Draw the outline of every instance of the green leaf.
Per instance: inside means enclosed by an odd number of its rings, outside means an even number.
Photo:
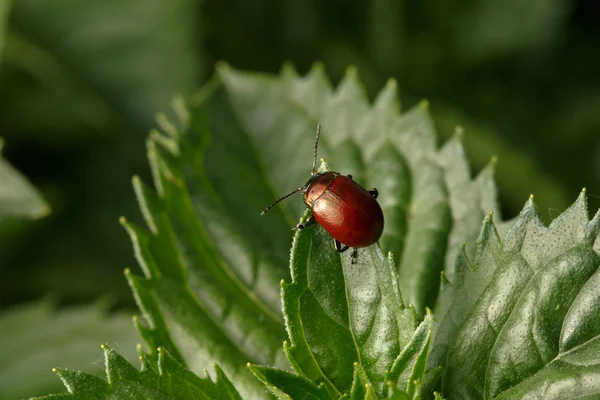
[[[49,207],[41,195],[21,173],[17,170],[7,161],[1,157],[1,153],[3,145],[3,141],[0,137],[0,221],[16,218],[22,218],[33,219],[40,218],[48,214],[50,210]]]
[[[337,170],[352,174],[356,181],[367,187],[382,187],[380,199],[386,220],[381,243],[385,251],[393,251],[400,275],[401,286],[406,298],[422,316],[426,306],[434,306],[451,220],[442,168],[435,163],[436,142],[426,102],[404,114],[399,113],[395,82],[391,79],[370,107],[354,69],[350,68],[337,89],[332,91],[321,67],[317,64],[306,77],[300,77],[288,67],[282,73],[283,79],[264,75],[241,73],[221,65],[220,75],[233,101],[236,111],[264,153],[264,165],[278,193],[286,193],[305,181],[309,170],[314,128],[319,120],[322,125],[319,153]],[[284,209],[291,208],[293,213],[285,213],[291,227],[304,206],[300,203],[289,202]]]
[[[212,168],[211,163],[221,163],[235,154],[235,145],[227,146],[227,134],[209,137],[207,110],[216,107],[224,118],[211,121],[223,132],[231,130],[243,134],[243,128],[228,116],[227,99],[217,92],[211,92],[211,97],[194,109],[192,115],[177,102],[176,109],[183,125],[178,129],[165,120],[160,121],[166,134],[154,132],[147,143],[157,193],[134,178],[134,187],[150,232],[122,220],[132,239],[137,258],[145,274],[145,279],[126,273],[144,317],[138,325],[141,333],[151,348],[163,346],[198,374],[198,367],[217,360],[245,397],[264,397],[264,389],[245,366],[247,361],[287,368],[287,363],[280,345],[286,334],[279,314],[278,281],[285,275],[283,262],[276,264],[283,257],[275,252],[264,251],[266,240],[278,232],[274,231],[242,236],[236,218],[257,220],[258,213],[250,217],[228,212],[227,203],[235,201],[264,183],[256,172],[247,171],[248,185],[240,184],[230,198],[227,192],[217,192],[213,185],[224,174],[239,172],[239,162],[230,167]],[[226,148],[231,151],[218,160],[211,156],[219,156]],[[240,145],[239,153],[250,154]]]
[[[541,223],[533,198],[527,204],[501,244],[490,218],[484,223],[476,258],[472,263],[464,253],[458,262],[456,281],[451,287],[455,294],[453,307],[457,307],[457,312],[448,312],[440,327],[436,341],[450,349],[445,357],[439,358],[445,366],[442,389],[445,396],[464,399],[525,397],[537,393],[544,393],[544,398],[582,397],[598,392],[592,383],[597,375],[598,362],[596,344],[600,329],[596,313],[598,300],[595,288],[600,260],[593,243],[597,242],[600,213],[589,222],[584,191],[576,202],[547,228]],[[555,380],[566,384],[550,384]]]
[[[11,30],[15,39],[14,48],[6,59],[24,68],[46,85],[64,91],[57,83],[72,80],[75,75],[87,90],[96,107],[88,110],[95,113],[113,108],[113,114],[124,113],[143,127],[150,127],[156,112],[167,108],[170,99],[177,93],[189,95],[196,86],[202,70],[197,52],[196,14],[199,10],[195,2],[184,0],[150,4],[142,0],[130,0],[114,2],[61,0],[53,3],[37,0],[14,1],[11,19]],[[81,107],[74,101],[74,108]]]
[[[0,341],[4,344],[0,349],[0,399],[19,399],[27,396],[38,395],[59,390],[61,385],[50,370],[58,364],[63,368],[74,369],[96,374],[101,372],[101,367],[98,363],[97,346],[99,342],[105,341],[127,351],[127,358],[131,361],[138,359],[134,349],[139,339],[131,325],[131,317],[123,313],[107,313],[107,305],[103,303],[58,309],[50,302],[45,301],[23,306],[15,307],[0,314]]]
[[[330,236],[318,228],[295,238],[292,259],[292,283],[283,284],[284,313],[290,339],[283,349],[295,370],[318,386],[323,383],[332,396],[351,392],[353,364],[360,361],[375,393],[383,393],[385,375],[413,336],[417,321],[413,310],[405,307],[399,291],[401,284],[419,308],[434,304],[452,217],[446,192],[444,170],[437,162],[433,129],[424,104],[404,114],[399,114],[394,81],[390,82],[370,107],[352,68],[334,93],[318,65],[304,78],[287,67],[280,77],[243,73],[221,65],[219,75],[196,96],[189,111],[176,103],[180,122],[174,123],[161,119],[163,133],[153,132],[147,145],[157,193],[135,180],[134,185],[150,233],[125,222],[147,280],[128,275],[146,321],[138,328],[151,346],[164,345],[174,356],[192,367],[217,360],[244,394],[259,395],[256,388],[241,369],[241,360],[286,368],[286,364],[277,345],[284,335],[278,322],[278,294],[273,283],[288,275],[284,271],[286,241],[304,207],[299,201],[283,203],[261,219],[257,212],[279,195],[303,183],[310,168],[314,127],[320,119],[324,128],[319,150],[340,170],[351,172],[358,182],[381,187],[390,193],[380,199],[388,220],[382,241],[399,252],[400,263],[373,247],[362,251],[355,266],[332,251]],[[427,345],[411,349],[404,382],[422,379]],[[252,346],[240,330],[254,338]],[[336,346],[322,346],[335,338]],[[399,280],[396,267],[405,279]],[[413,365],[420,365],[412,375]]]
[[[432,320],[430,313],[417,328],[414,311],[404,307],[398,288],[398,284],[392,258],[385,259],[378,248],[374,246],[361,250],[358,262],[353,265],[348,256],[341,257],[331,249],[329,236],[319,227],[300,231],[295,238],[292,253],[292,283],[283,283],[284,312],[292,345],[285,347],[290,361],[298,373],[316,382],[326,384],[333,396],[350,390],[350,398],[370,398],[369,392],[382,394],[385,383],[392,379],[407,389],[408,399],[416,394],[415,381],[420,381],[424,374]],[[346,375],[350,369],[349,362],[354,366],[354,374],[348,379]]]
[[[232,400],[241,400],[240,396],[226,376],[217,365],[214,366],[216,377],[213,381],[205,370],[206,378],[200,378],[186,369],[167,352],[163,348],[158,348],[155,358],[141,354],[142,368],[138,370],[110,347],[103,345],[105,360],[107,382],[93,375],[62,369],[54,369],[69,391],[70,395],[53,395],[36,398],[45,400],[58,398],[71,399],[139,398],[154,399],[174,398],[181,399]]]
[[[244,397],[261,398],[267,394],[251,372],[260,373],[269,390],[289,397],[287,390],[315,388],[333,398],[349,396],[371,398],[384,395],[391,375],[394,387],[413,399],[422,396],[422,383],[430,392],[440,369],[425,370],[432,326],[431,315],[418,325],[417,315],[435,303],[449,235],[470,237],[473,223],[454,210],[459,198],[454,191],[477,190],[471,201],[482,209],[494,204],[490,174],[473,182],[455,163],[463,163],[460,152],[446,155],[447,163],[440,162],[426,102],[400,115],[395,83],[391,80],[370,106],[353,68],[334,92],[318,65],[304,78],[287,67],[280,77],[239,72],[220,65],[218,75],[197,94],[187,109],[179,99],[173,103],[176,122],[159,115],[160,131],[152,132],[147,143],[155,190],[134,177],[134,188],[148,229],[141,228],[123,219],[145,277],[125,273],[143,316],[135,322],[150,351],[146,358],[156,358],[156,347],[163,347],[178,361],[197,374],[206,363],[218,362]],[[333,250],[330,236],[319,226],[297,233],[292,246],[291,283],[286,268],[290,232],[305,208],[301,201],[282,203],[263,218],[258,213],[274,199],[303,183],[309,175],[316,121],[322,121],[321,156],[326,156],[334,168],[353,175],[361,185],[382,187],[380,199],[387,219],[381,243],[397,253],[385,255],[377,245],[360,250],[357,264],[351,264],[348,253],[341,256]],[[244,366],[248,362],[284,369],[290,364],[299,376],[275,369],[251,371]],[[284,325],[281,317],[278,284],[283,279],[282,288]],[[401,289],[415,306],[406,308]],[[286,328],[289,338],[281,350]]]
[[[414,311],[404,307],[398,286],[397,278],[392,258],[384,258],[378,247],[374,246],[360,250],[357,263],[352,264],[349,254],[342,257],[332,249],[330,236],[320,226],[299,232],[295,238],[292,253],[292,282],[283,286],[283,296],[284,310],[291,342],[288,353],[297,363],[297,372],[316,382],[326,382],[333,395],[349,391],[353,381],[353,366],[356,361],[361,364],[377,392],[382,392],[385,372],[390,369],[396,356],[409,341],[416,325]]]

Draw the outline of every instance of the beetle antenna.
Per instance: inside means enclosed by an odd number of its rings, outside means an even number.
[[[314,148],[314,156],[312,170],[311,175],[315,175],[316,169],[317,155],[318,143],[320,134],[320,130],[321,126],[319,122],[317,125],[316,138]]]
[[[283,200],[300,191],[304,189],[304,187],[301,187],[284,196],[280,198],[270,205],[260,213],[263,215],[267,212],[277,204]]]

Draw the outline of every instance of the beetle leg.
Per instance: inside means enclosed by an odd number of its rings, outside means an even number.
[[[349,247],[345,245],[342,248],[342,245],[338,240],[334,239],[334,247],[336,251],[341,253],[347,250],[348,250]]]
[[[357,248],[353,248],[350,258],[351,258],[351,264],[356,264],[357,259],[358,255],[358,250]]]
[[[350,174],[346,175],[347,178],[352,179],[352,175]]]
[[[302,223],[298,223],[292,230],[301,230],[309,226],[314,224],[316,221],[313,214],[311,214],[306,221],[307,222]]]
[[[372,196],[372,197],[376,199],[378,196],[378,190],[375,188],[371,188],[369,191],[369,192]]]

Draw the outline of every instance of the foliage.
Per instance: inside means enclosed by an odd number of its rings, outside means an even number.
[[[224,59],[239,68],[275,73],[287,59],[304,73],[316,59],[324,61],[333,82],[339,82],[348,64],[357,65],[371,99],[391,75],[397,79],[403,104],[410,106],[424,98],[430,99],[439,137],[450,138],[457,123],[466,127],[465,145],[475,169],[483,168],[494,154],[501,159],[496,174],[505,215],[516,215],[529,193],[537,194],[542,218],[548,222],[567,206],[572,194],[587,184],[591,195],[599,193],[598,166],[599,93],[596,20],[590,2],[478,0],[435,5],[398,0],[304,3],[267,0],[222,2],[177,0],[165,3],[140,0],[78,2],[74,1],[4,0],[0,6],[0,60],[0,115],[2,134],[9,144],[5,156],[39,186],[51,205],[55,214],[24,236],[20,246],[8,252],[0,251],[0,268],[11,272],[11,282],[24,282],[31,274],[43,278],[25,285],[0,284],[3,300],[11,304],[53,291],[72,301],[85,302],[107,292],[117,296],[120,305],[132,305],[127,286],[117,272],[134,261],[114,219],[116,215],[127,215],[137,223],[132,192],[122,189],[133,173],[149,180],[141,144],[157,110],[164,110],[173,94],[189,95],[212,74],[215,60]],[[67,285],[60,277],[68,273],[76,282]],[[597,206],[598,200],[590,195],[590,201]]]
[[[345,391],[351,374],[350,395],[404,397],[443,389],[447,396],[479,396],[512,381],[498,353],[532,355],[501,346],[495,351],[465,325],[480,322],[483,298],[495,298],[489,288],[518,256],[507,252],[506,241],[529,237],[522,247],[531,255],[543,249],[530,239],[542,222],[556,218],[581,186],[588,184],[590,207],[596,209],[600,169],[597,22],[590,2],[491,0],[437,4],[393,0],[341,2],[216,1],[73,1],[5,0],[0,2],[0,133],[7,141],[0,163],[0,299],[4,321],[21,312],[8,306],[55,293],[62,303],[79,303],[80,308],[23,314],[56,332],[71,315],[85,327],[76,341],[62,334],[51,351],[65,353],[54,365],[88,371],[97,360],[86,351],[69,352],[70,344],[93,340],[114,319],[85,305],[107,292],[119,307],[134,307],[127,281],[134,289],[143,314],[137,325],[148,345],[146,357],[160,366],[158,346],[199,375],[206,364],[217,360],[239,388],[257,396],[305,389],[316,395]],[[358,289],[330,292],[312,257],[288,273],[290,231],[304,209],[299,201],[283,204],[261,219],[255,212],[306,179],[315,120],[326,120],[323,153],[334,169],[352,172],[361,183],[379,187],[388,225],[379,249],[364,250],[359,283],[369,284],[368,297]],[[555,388],[594,378],[595,360],[584,360],[589,342],[573,348],[571,334],[595,337],[595,297],[583,294],[595,279],[590,277],[574,300],[564,284],[535,283],[556,268],[540,266],[524,255],[534,272],[514,296],[549,291],[582,314],[549,313],[541,297],[533,327],[551,317],[564,336],[537,334],[541,360],[519,358],[518,376],[531,376],[505,392],[507,396],[535,390],[566,396]],[[330,354],[351,354],[362,359],[341,369],[330,368],[330,357],[317,352],[314,365],[301,360],[294,367],[286,360],[302,343],[315,318],[300,304],[294,317],[308,330],[291,329],[281,320],[280,279],[290,299],[324,301],[325,320],[340,321],[356,345],[327,348]],[[274,73],[286,59],[304,73],[315,59],[324,61],[335,91],[318,66],[302,79],[289,67],[279,77],[238,73],[219,64],[219,75],[175,115],[166,107],[174,92],[189,97],[214,71],[214,61],[222,58],[241,68]],[[594,230],[579,199],[574,211],[550,227],[545,239],[588,250]],[[5,346],[11,355],[0,367],[19,373],[36,372],[19,366],[44,365],[43,330],[16,324],[9,332],[9,340],[34,339],[21,358]],[[501,220],[493,180],[498,182],[503,215],[516,215],[528,193],[536,193],[537,207],[528,202],[524,232]],[[143,155],[143,139],[158,110],[168,110],[159,117],[164,134],[153,134],[149,147],[156,181],[154,190],[142,183],[152,180]],[[516,300],[500,310],[488,305],[488,315],[508,329],[526,320],[511,316],[526,303]],[[136,262],[116,221],[118,214],[134,240],[145,277],[129,272],[125,281],[117,271]],[[316,230],[295,238],[297,258],[314,247],[331,250]],[[405,381],[417,354],[423,354],[425,342],[431,351],[421,385]],[[464,368],[474,347],[478,360],[488,359],[492,375]],[[396,383],[385,382],[385,370],[394,355],[404,369]],[[323,260],[337,277],[357,272],[336,258]],[[369,338],[355,317],[362,311],[385,343]],[[144,229],[127,180],[133,175],[148,227]],[[583,231],[565,229],[570,218],[579,218]],[[382,316],[401,323],[391,331],[385,331]],[[398,116],[395,90],[409,110]],[[463,154],[466,148],[477,175],[473,180]],[[550,341],[559,347],[550,361],[545,345]],[[361,85],[346,65],[355,65],[363,80]],[[542,254],[566,255],[560,245]],[[432,330],[422,320],[433,308]],[[445,143],[439,149],[434,137],[434,126]],[[586,280],[585,274],[576,279],[568,273],[574,287]],[[413,303],[417,320],[406,324]],[[450,360],[440,381],[438,365]],[[380,95],[376,94],[390,76],[395,78]],[[121,328],[124,320],[119,313],[113,321]],[[569,243],[559,231],[576,235]],[[326,301],[348,302],[346,309]],[[316,344],[307,336],[305,350]],[[507,341],[500,328],[497,342]],[[478,385],[464,387],[474,376]],[[392,260],[398,271],[386,271]],[[12,384],[20,378],[5,373]],[[398,280],[402,296],[394,292]]]
[[[600,325],[596,314],[598,299],[596,286],[599,275],[598,236],[600,212],[589,222],[584,190],[576,202],[547,228],[543,225],[532,197],[502,241],[489,217],[485,220],[478,243],[477,255],[471,259],[464,253],[457,259],[456,280],[446,287],[441,297],[437,316],[440,322],[430,361],[431,365],[445,364],[442,389],[449,398],[475,399],[482,398],[520,398],[540,395],[546,398],[584,397],[597,393],[600,368],[596,343],[600,335]]]
[[[585,194],[547,229],[541,221],[532,197],[515,222],[493,224],[492,215],[499,219],[493,175],[495,159],[472,180],[464,155],[461,132],[439,149],[426,103],[400,114],[395,82],[391,80],[370,105],[353,68],[334,91],[318,64],[303,78],[286,66],[278,76],[240,72],[222,64],[216,77],[196,95],[187,108],[180,99],[172,103],[178,121],[159,118],[162,132],[153,131],[148,140],[148,154],[154,178],[154,190],[134,177],[134,188],[147,225],[145,229],[123,219],[144,277],[125,271],[142,315],[135,323],[146,344],[140,372],[107,348],[107,382],[81,374],[58,371],[73,396],[130,396],[143,392],[153,396],[212,396],[299,398],[402,399],[432,398],[437,387],[447,399],[509,398],[544,393],[552,398],[589,395],[597,391],[597,342],[600,332],[594,289],[599,261],[598,216],[589,222]],[[356,264],[333,250],[330,237],[319,226],[298,231],[293,238],[289,277],[283,267],[287,257],[276,243],[286,242],[304,207],[299,200],[282,203],[262,219],[257,213],[272,199],[304,182],[310,168],[313,132],[317,120],[323,124],[320,151],[334,169],[349,173],[362,185],[379,187],[387,224],[380,244],[361,250]],[[217,381],[199,377],[205,365],[218,362]],[[283,316],[279,307],[278,281],[282,279]]]

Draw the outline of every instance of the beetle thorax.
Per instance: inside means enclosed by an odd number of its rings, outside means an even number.
[[[304,202],[308,208],[312,208],[314,201],[324,193],[328,189],[331,184],[339,175],[338,173],[331,171],[327,171],[322,173],[316,174],[306,183],[305,188],[303,192],[303,196]]]

